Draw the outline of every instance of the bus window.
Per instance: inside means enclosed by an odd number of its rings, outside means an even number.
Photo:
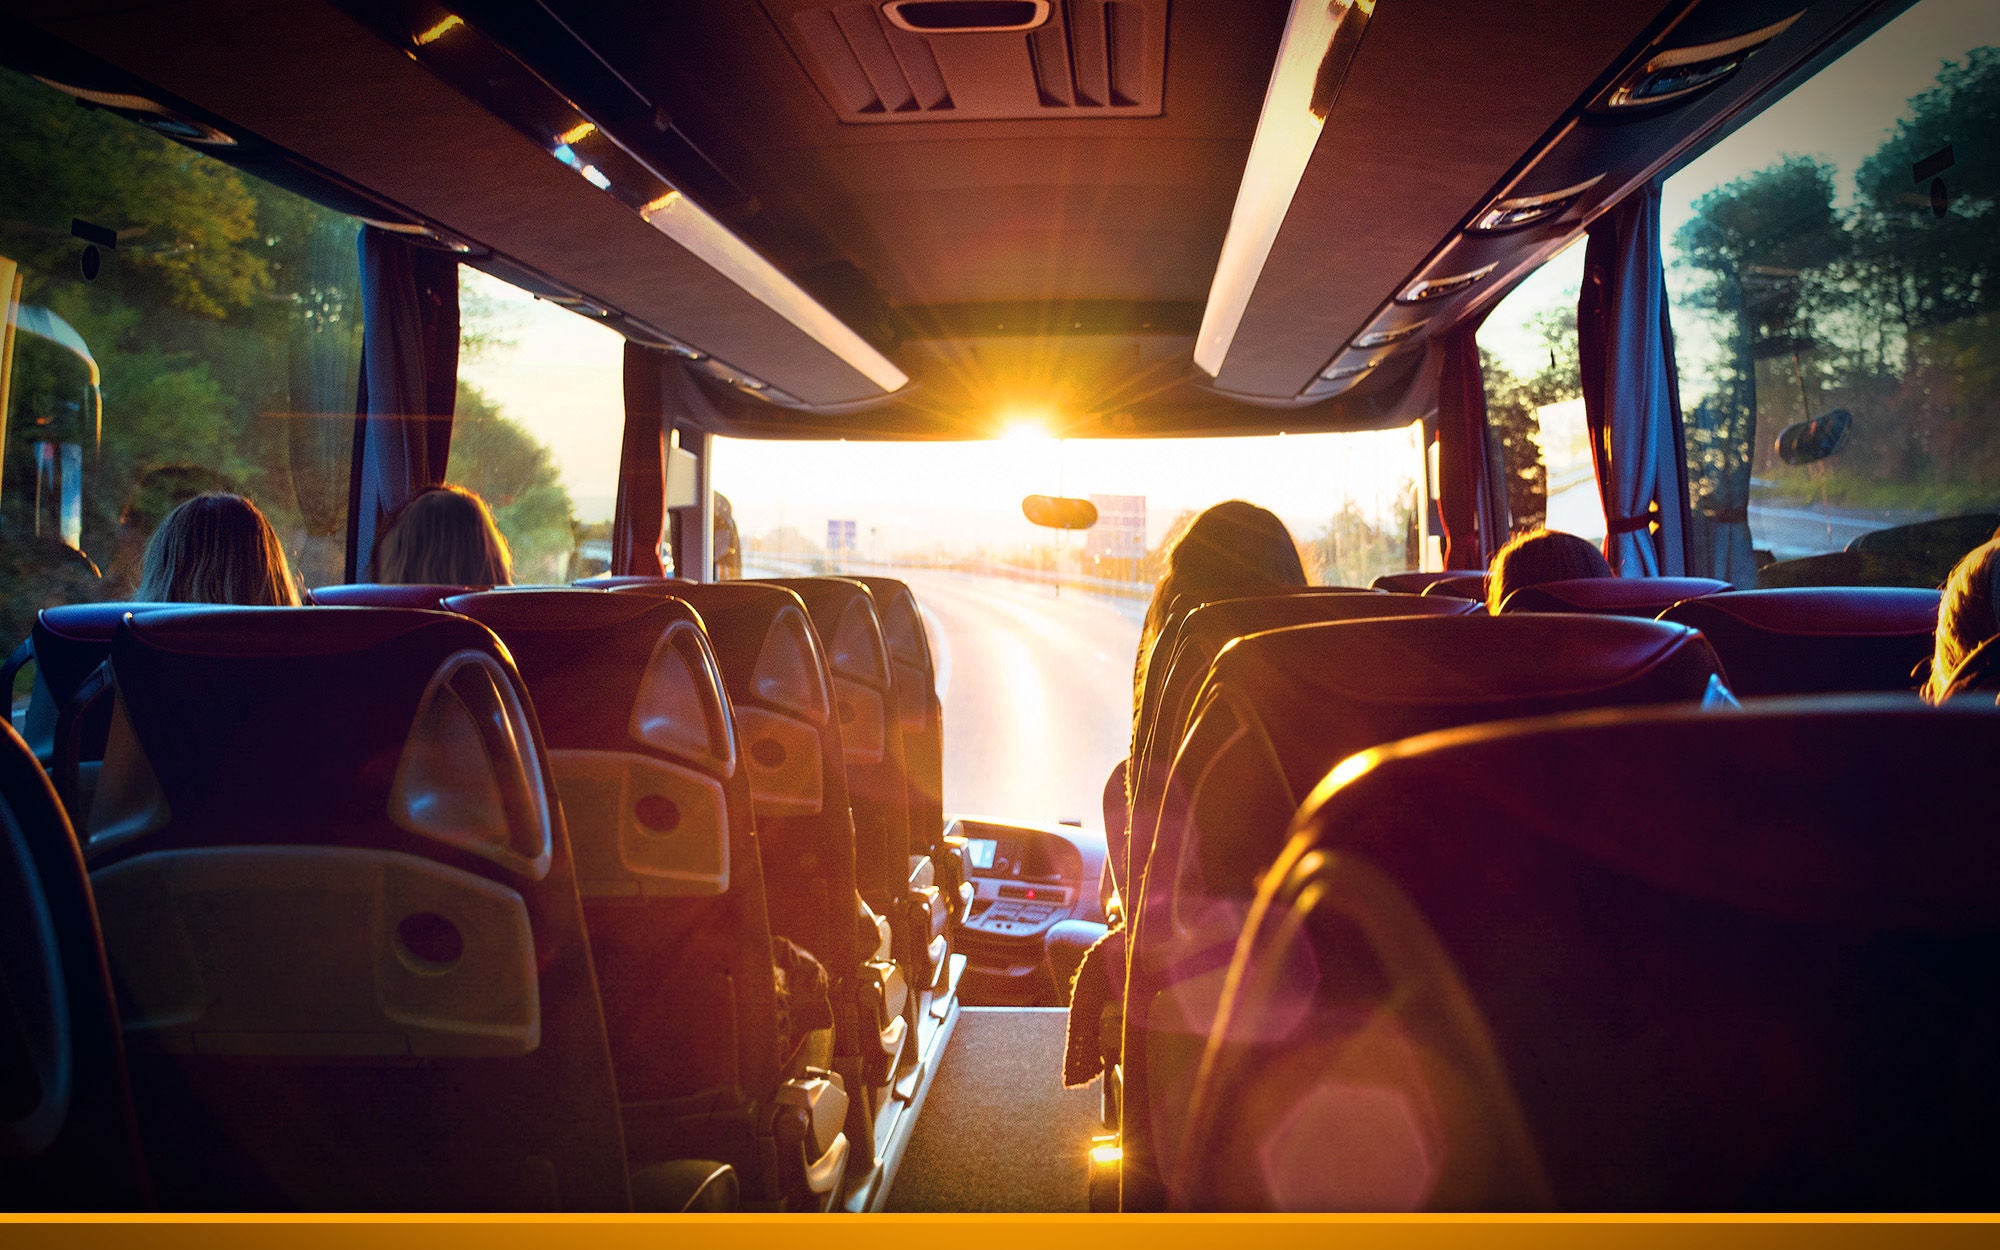
[[[1177,523],[1213,503],[1239,497],[1277,512],[1297,541],[1309,582],[1365,586],[1376,576],[1418,566],[1421,426],[1365,433],[1170,440],[1056,440],[1024,422],[1006,437],[982,442],[895,443],[716,440],[716,487],[729,497],[745,577],[880,573],[907,580],[931,621],[947,739],[943,805],[950,811],[1001,812],[1034,820],[1089,819],[1094,826],[1107,773],[1128,751],[1132,719],[1132,673],[1141,621]],[[1084,531],[1036,528],[1023,516],[1023,499],[1036,494],[1090,499],[1099,519]]]
[[[553,583],[607,571],[623,421],[622,336],[588,317],[538,299],[470,267],[461,267],[461,352],[458,400],[448,465],[448,478],[484,496],[511,548],[517,583]]]
[[[1581,236],[1521,282],[1495,308],[1478,330],[1488,420],[1501,478],[1505,483],[1511,534],[1546,526],[1601,543],[1606,533],[1603,504],[1595,478],[1581,390],[1576,316],[1585,249]]]
[[[10,646],[27,632],[36,610],[51,603],[125,597],[135,588],[145,541],[161,516],[188,495],[215,488],[252,497],[273,523],[302,582],[338,581],[343,565],[360,334],[357,223],[18,73],[0,70],[0,294],[7,298],[7,334],[0,346],[0,629]]]
[[[1695,572],[1748,586],[1837,582],[1936,585],[1955,559],[2000,523],[2000,398],[1992,383],[2000,364],[2000,176],[1992,135],[2000,109],[2000,10],[1978,1],[1923,0],[1671,177],[1663,195],[1662,226],[1686,445]]]

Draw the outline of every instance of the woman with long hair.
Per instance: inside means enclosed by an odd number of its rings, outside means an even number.
[[[1941,702],[1968,656],[1983,643],[2000,634],[2000,534],[1961,558],[1946,580],[1940,602],[1933,657],[1921,694],[1929,703]]]
[[[297,607],[300,599],[281,542],[259,509],[247,499],[233,494],[209,491],[179,504],[160,522],[146,545],[136,597],[140,601]]]
[[[439,485],[418,493],[392,519],[376,547],[372,579],[381,583],[491,586],[512,584],[511,554],[506,540],[499,531],[488,506],[477,493],[455,485]]]

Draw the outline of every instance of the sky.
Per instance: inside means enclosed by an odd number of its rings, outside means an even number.
[[[1237,496],[1270,506],[1302,537],[1311,537],[1348,498],[1365,512],[1387,516],[1420,465],[1413,435],[1406,431],[1252,439],[1054,441],[1030,438],[949,444],[719,442],[716,484],[734,503],[744,535],[759,535],[784,524],[823,541],[826,519],[855,518],[863,544],[873,540],[882,554],[940,543],[1010,545],[1038,535],[1019,515],[1024,494],[1147,494],[1149,541],[1156,542],[1179,512]],[[1925,0],[1668,180],[1662,200],[1663,231],[1669,241],[1704,192],[1793,154],[1832,161],[1843,205],[1853,196],[1853,171],[1887,137],[1909,98],[1931,85],[1944,57],[2000,40],[2000,0]],[[462,373],[551,448],[582,521],[609,520],[613,506],[622,409],[621,339],[602,325],[467,268],[464,273],[468,315],[505,342],[462,363]],[[1580,241],[1525,280],[1488,319],[1480,340],[1516,372],[1532,373],[1546,353],[1526,322],[1550,305],[1573,307],[1584,252]],[[1686,373],[1713,355],[1713,342],[1701,325],[1676,324],[1677,347]],[[1673,266],[1669,250],[1669,290],[1686,290],[1696,276]]]

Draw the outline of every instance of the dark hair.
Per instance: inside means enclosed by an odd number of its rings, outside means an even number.
[[[262,513],[247,499],[228,493],[203,493],[176,506],[155,529],[146,546],[140,582],[134,596],[141,601],[269,606],[298,606],[299,599],[281,543]]]
[[[1134,680],[1135,715],[1143,695],[1152,647],[1168,617],[1176,610],[1219,599],[1251,596],[1307,585],[1296,543],[1282,521],[1268,510],[1239,500],[1231,500],[1211,507],[1185,520],[1168,539],[1167,569],[1154,590],[1142,627]]]
[[[1541,529],[1517,535],[1492,558],[1488,578],[1487,604],[1489,612],[1498,614],[1507,596],[1520,588],[1546,582],[1586,578],[1607,578],[1615,575],[1603,553],[1589,541],[1567,532]]]
[[[377,544],[372,575],[377,582],[400,584],[503,585],[511,583],[511,557],[506,539],[501,535],[485,502],[474,492],[452,484],[426,488],[402,507],[388,525]]]
[[[1934,703],[1941,701],[1963,662],[1976,647],[2000,633],[2000,534],[1963,556],[1951,572],[1943,586],[1930,671],[1922,688],[1923,698]]]

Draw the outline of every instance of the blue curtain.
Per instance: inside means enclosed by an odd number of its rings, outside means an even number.
[[[1578,319],[1582,388],[1598,483],[1608,527],[1604,553],[1621,576],[1684,575],[1687,562],[1683,524],[1684,470],[1677,390],[1669,336],[1659,232],[1660,186],[1654,181],[1590,226]]]
[[[386,519],[420,490],[444,482],[455,406],[460,329],[458,262],[454,254],[414,244],[407,238],[368,227],[361,236],[362,294],[364,333],[348,529],[347,574],[350,582],[367,576],[377,538]]]
[[[669,423],[665,413],[665,382],[669,359],[663,352],[627,340],[623,361],[625,420],[619,467],[619,484],[612,537],[611,573],[621,575],[662,576],[665,569],[659,553],[665,530],[664,487],[664,453]]]

